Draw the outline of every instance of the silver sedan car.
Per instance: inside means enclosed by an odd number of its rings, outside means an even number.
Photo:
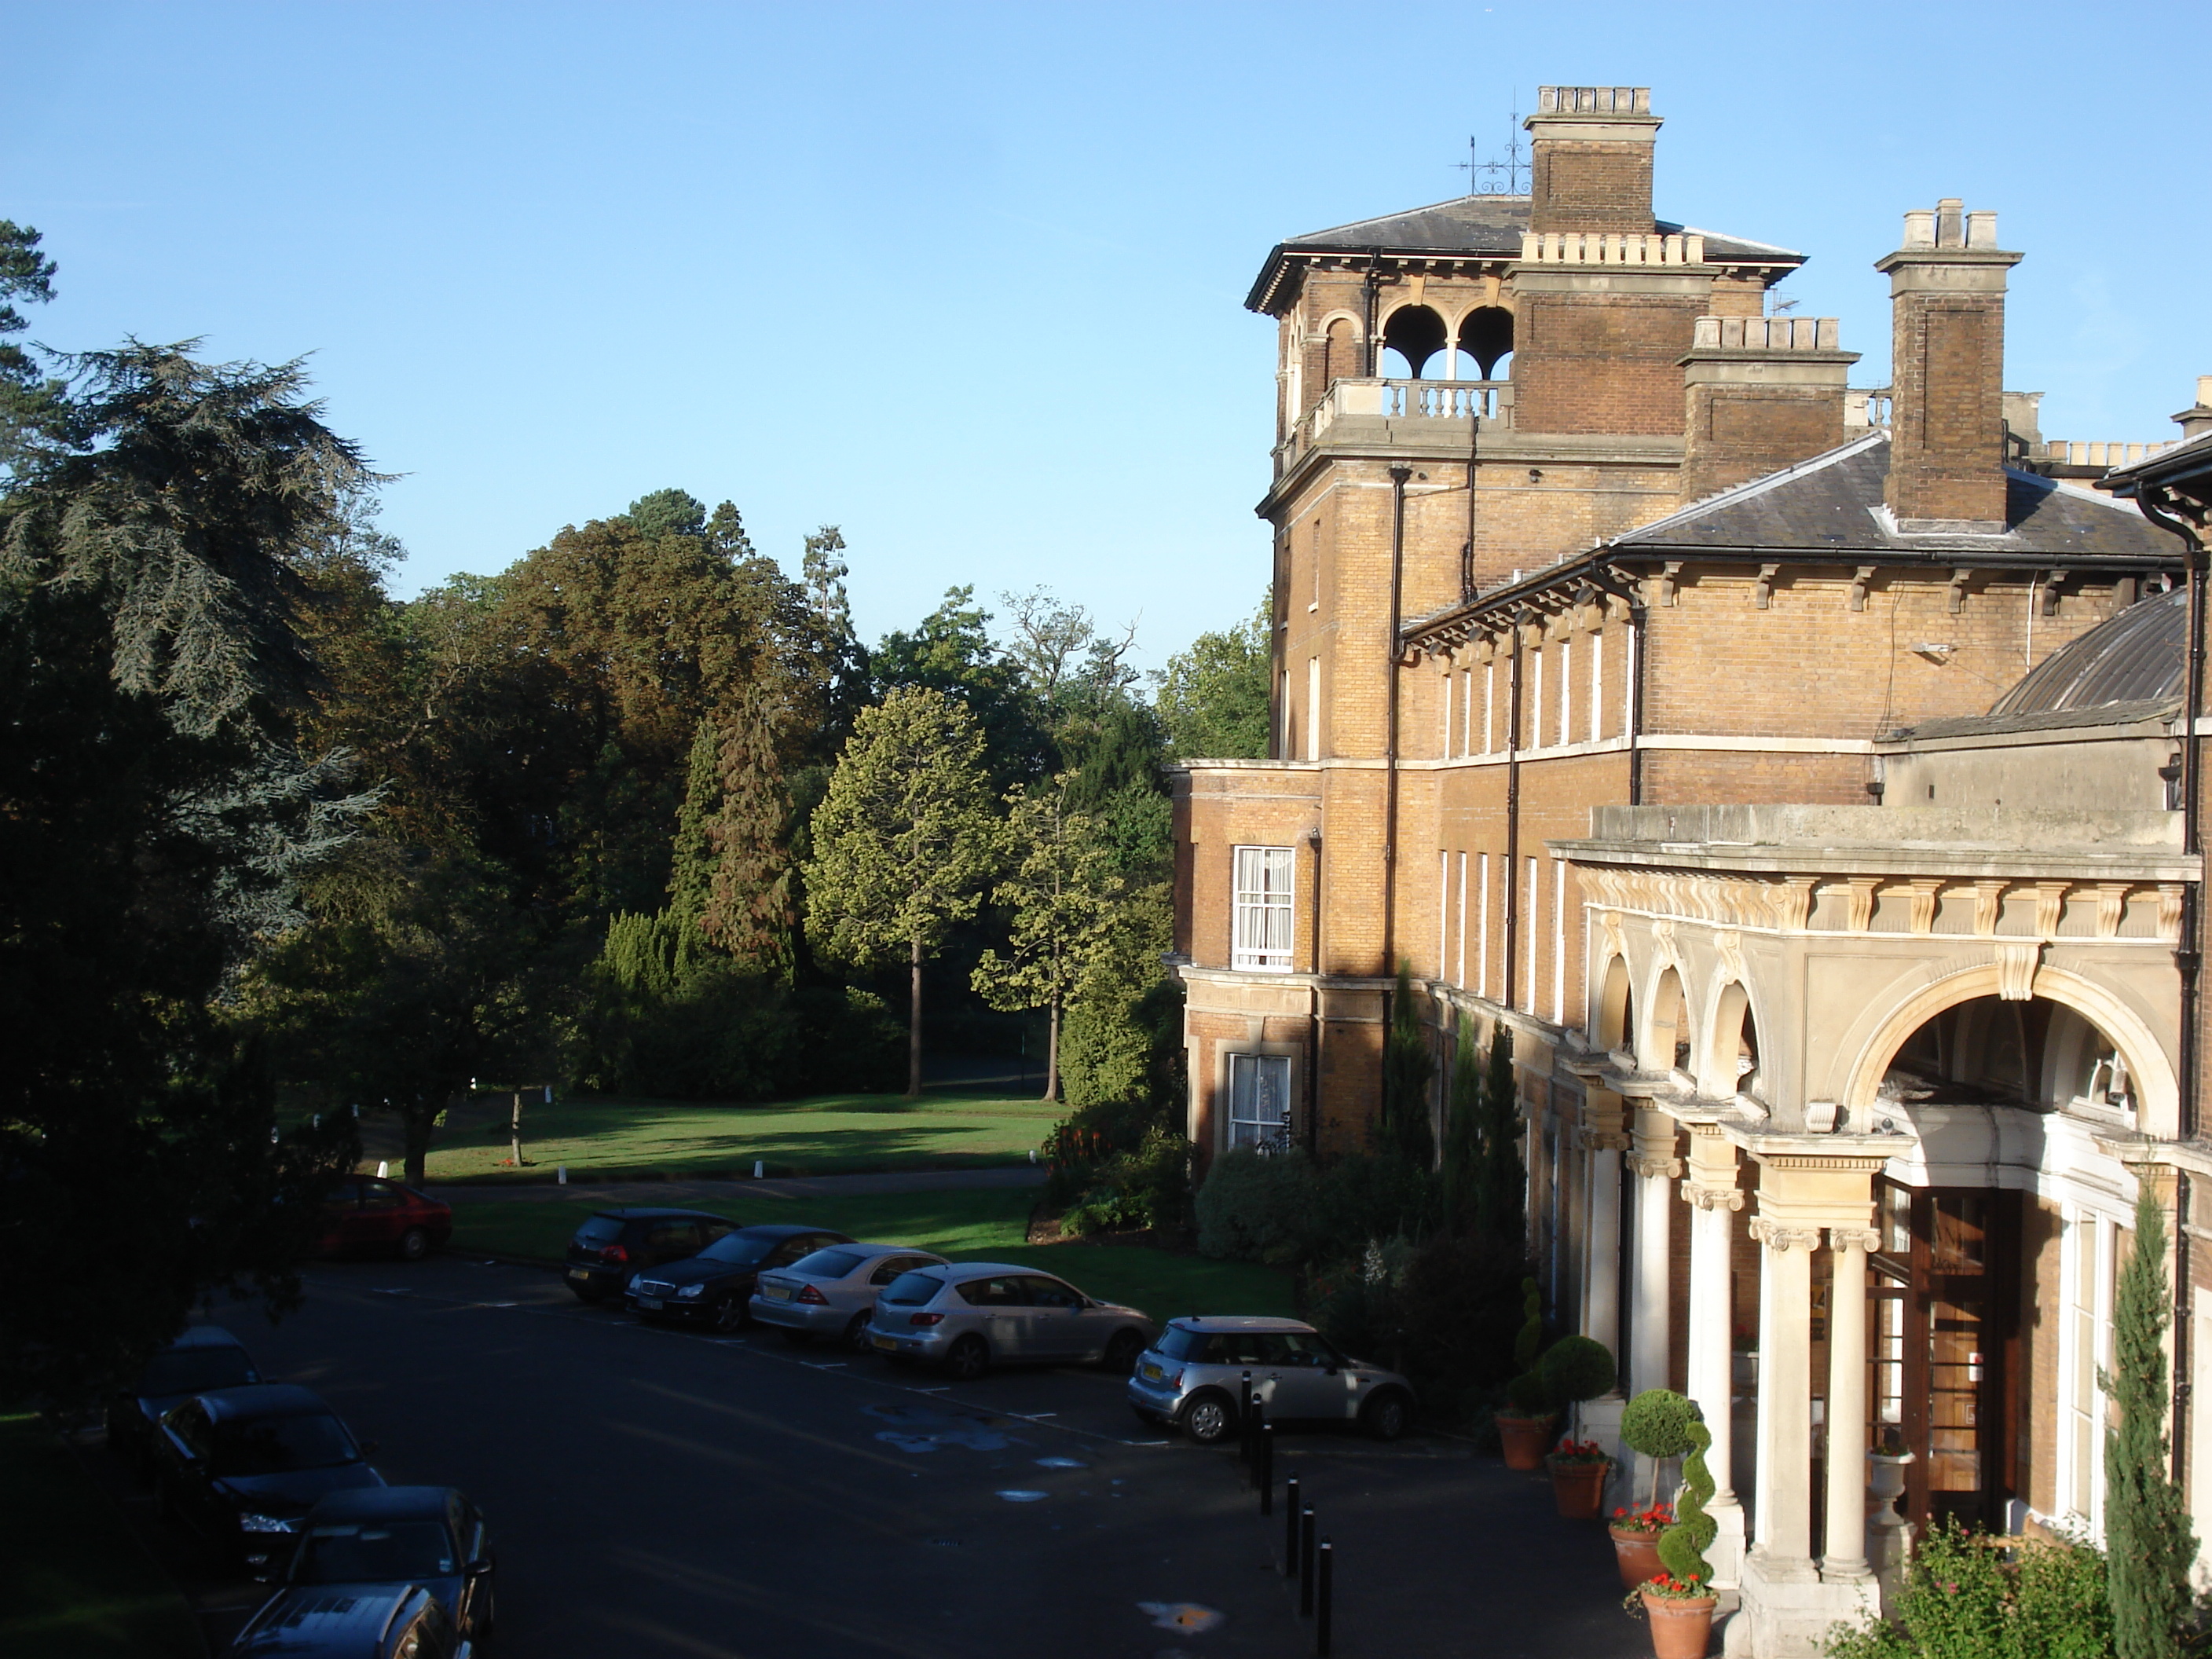
[[[1249,1372],[1255,1403],[1270,1422],[1291,1420],[1356,1422],[1377,1439],[1395,1440],[1406,1431],[1415,1401],[1411,1384],[1402,1376],[1346,1357],[1310,1325],[1283,1318],[1192,1316],[1173,1320],[1138,1360],[1127,1385],[1127,1400],[1140,1419],[1176,1426],[1199,1444],[1213,1444],[1237,1430],[1243,1377]]]
[[[849,1346],[864,1352],[868,1346],[867,1325],[879,1291],[902,1274],[920,1267],[943,1265],[943,1258],[909,1246],[855,1243],[821,1248],[786,1267],[761,1273],[749,1304],[750,1316],[757,1323],[781,1328],[796,1340],[823,1336],[840,1338]]]
[[[1156,1327],[1137,1309],[1097,1302],[1063,1280],[1023,1267],[998,1263],[969,1263],[919,1269],[900,1277],[879,1293],[868,1334],[873,1349],[894,1359],[918,1359],[940,1364],[959,1381],[978,1377],[994,1363],[1018,1361],[1096,1363],[1125,1372],[1151,1340]]]

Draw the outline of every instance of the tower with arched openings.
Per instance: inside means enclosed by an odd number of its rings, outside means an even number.
[[[1188,1128],[1202,1163],[1239,1146],[1304,1146],[1324,1159],[1368,1143],[1395,966],[1407,967],[1443,1059],[1462,1030],[1512,1031],[1528,1179],[1528,1238],[1553,1326],[1597,1336],[1621,1356],[1627,1385],[1689,1391],[1715,1431],[1717,1565],[1745,1609],[1730,1651],[1800,1656],[1882,1595],[1865,1527],[1869,1447],[1911,1455],[1896,1521],[1956,1516],[1999,1528],[2100,1524],[2098,1359],[2136,1193],[2185,1194],[2194,1139],[2179,978],[2200,860],[2180,826],[2177,542],[2041,442],[2033,396],[2003,390],[2004,294],[2020,253],[2000,247],[1995,215],[1950,200],[1911,213],[1888,253],[1894,383],[1854,388],[1837,320],[1787,316],[1765,296],[1803,255],[1655,216],[1656,118],[1643,88],[1543,88],[1528,197],[1470,197],[1285,240],[1270,252],[1247,302],[1278,325],[1276,447],[1261,513],[1273,537],[1273,731],[1266,759],[1188,762],[1176,775],[1177,967],[1188,989]],[[2201,1537],[2212,1538],[2212,1419],[2186,1440]],[[1581,1431],[1603,1436],[1619,1401],[1583,1407]]]

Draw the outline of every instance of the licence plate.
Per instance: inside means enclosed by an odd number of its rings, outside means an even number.
[[[586,1270],[582,1268],[570,1268],[568,1272],[568,1277],[573,1279],[583,1279],[588,1278],[588,1273]]]
[[[793,1295],[789,1285],[770,1285],[764,1288],[766,1299],[780,1302],[788,1302]]]
[[[1157,1364],[1148,1363],[1142,1367],[1142,1374],[1146,1380],[1156,1382],[1162,1380],[1164,1374],[1162,1367]]]
[[[639,1306],[649,1310],[658,1310],[663,1309],[665,1305],[664,1298],[641,1296],[636,1298]]]
[[[888,1336],[878,1334],[872,1337],[873,1346],[880,1350],[896,1351],[896,1342],[895,1339]]]

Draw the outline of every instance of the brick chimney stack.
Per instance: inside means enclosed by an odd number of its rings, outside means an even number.
[[[1652,204],[1653,154],[1660,119],[1650,112],[1649,88],[1546,86],[1539,88],[1539,109],[1522,123],[1531,135],[1531,232],[1590,231],[1649,234],[1655,230]]]
[[[1811,458],[1844,442],[1846,378],[1858,355],[1840,349],[1837,319],[1703,316],[1696,319],[1692,348],[1680,362],[1684,373],[1686,413],[1682,498],[1689,501]]]
[[[1906,212],[1903,246],[1875,263],[1893,281],[1892,434],[1885,501],[1900,527],[1944,526],[1996,532],[2006,525],[2007,481],[2003,468],[2003,301],[2008,270],[2024,256],[1998,249],[1995,212],[1965,212],[1960,200],[1947,198],[1933,210]]]

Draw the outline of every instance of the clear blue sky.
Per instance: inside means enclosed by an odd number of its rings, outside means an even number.
[[[1799,315],[1839,315],[1863,385],[1886,378],[1887,287],[1869,264],[1898,241],[1901,211],[1950,194],[1999,211],[2002,242],[2029,254],[2014,276],[2008,385],[2044,392],[2046,435],[2161,439],[2212,362],[2202,80],[2212,6],[1499,4],[532,5],[14,3],[0,114],[0,216],[37,225],[61,264],[60,300],[33,318],[33,337],[63,348],[204,335],[210,354],[271,360],[308,352],[332,422],[392,472],[385,522],[411,550],[404,586],[504,566],[553,533],[666,484],[739,504],[759,545],[795,567],[801,535],[824,520],[844,526],[862,633],[910,624],[957,581],[986,593],[1043,583],[1114,621],[1139,616],[1146,663],[1249,611],[1267,577],[1267,542],[1250,509],[1267,483],[1274,329],[1239,303],[1269,246],[1283,236],[1462,194],[1468,135],[1496,148],[1539,82],[1650,84],[1662,131],[1656,204],[1664,216],[1807,251]]]

